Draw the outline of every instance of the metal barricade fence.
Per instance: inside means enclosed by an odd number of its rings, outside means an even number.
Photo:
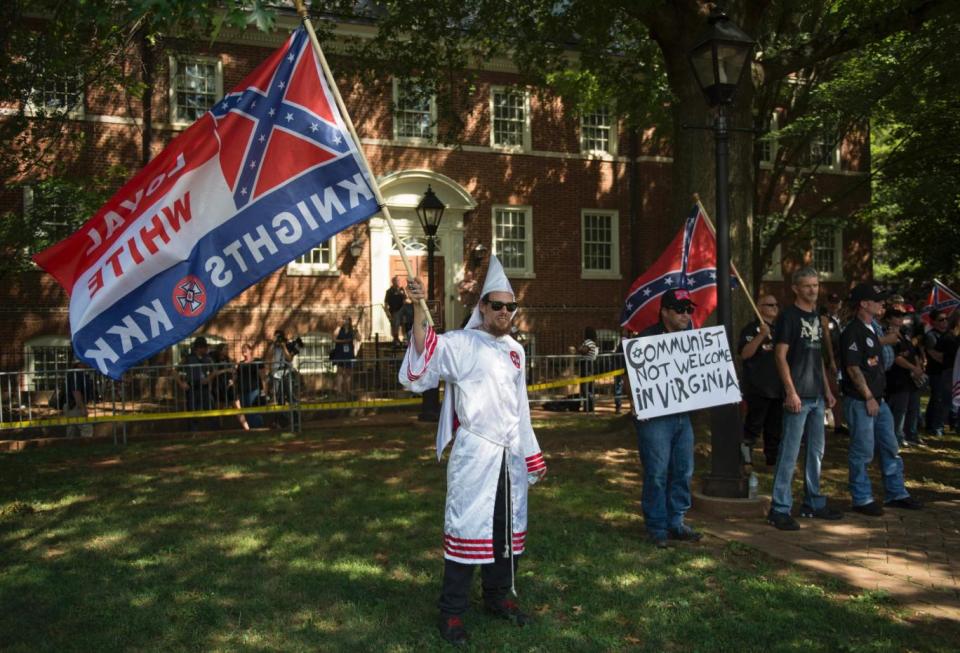
[[[255,415],[280,427],[299,431],[301,413],[353,409],[374,409],[419,404],[421,398],[403,388],[398,378],[402,357],[364,358],[348,361],[317,361],[270,370],[270,365],[256,360],[257,372],[239,372],[236,363],[190,365],[142,366],[129,369],[120,380],[113,380],[86,368],[40,372],[0,372],[0,432],[69,427],[94,423],[113,424],[114,440],[125,439],[127,423],[180,419],[195,429],[199,419],[215,418],[242,424],[241,415],[250,423]],[[570,400],[578,406],[594,396],[613,396],[614,370],[622,365],[622,357],[612,354],[601,355],[592,365],[585,366],[579,355],[535,356],[527,360],[526,377],[531,405]],[[77,410],[70,396],[77,391],[87,404],[87,415]]]

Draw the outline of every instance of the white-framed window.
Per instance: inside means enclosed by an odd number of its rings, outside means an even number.
[[[775,111],[771,116],[768,131],[759,138],[758,143],[760,151],[760,160],[761,164],[769,165],[773,163],[776,157],[778,146],[776,134],[779,128],[779,119],[778,115]]]
[[[599,153],[615,155],[617,150],[617,133],[615,117],[608,106],[601,106],[594,110],[582,113],[580,122],[581,150],[585,153]]]
[[[427,143],[436,141],[436,107],[435,96],[427,85],[419,80],[413,79],[399,79],[395,78],[393,86],[394,108],[393,120],[394,130],[394,139],[398,140]]]
[[[294,260],[287,265],[287,274],[293,276],[332,275],[338,274],[336,237],[334,236]]]
[[[812,223],[812,234],[810,246],[811,250],[811,262],[813,266],[819,273],[821,280],[837,280],[843,278],[843,233],[842,226],[831,220],[823,220]]]
[[[76,218],[77,208],[75,204],[70,202],[67,196],[54,192],[44,193],[41,187],[27,185],[22,188],[23,212],[26,217],[35,210],[42,211],[46,218],[38,226],[47,236],[51,242],[56,242],[65,238],[75,231],[77,223]]]
[[[596,329],[597,337],[598,352],[601,354],[614,352],[621,341],[621,337],[618,331],[610,329]]]
[[[223,97],[223,72],[222,63],[218,58],[201,56],[179,55],[170,57],[170,86],[169,95],[171,124],[191,124]]]
[[[490,101],[491,129],[491,146],[495,148],[523,151],[531,150],[530,115],[530,97],[528,91],[505,87],[492,87]]]
[[[619,242],[618,211],[584,209],[581,213],[581,278],[619,278]]]
[[[493,206],[493,236],[492,251],[499,259],[508,275],[533,278],[534,274],[533,257],[533,234],[532,209],[528,206]]]
[[[41,69],[36,74],[37,86],[31,89],[27,109],[28,113],[35,114],[42,112],[49,114],[67,114],[72,117],[82,117],[84,112],[84,97],[82,76],[80,74],[52,75],[47,74]]]
[[[333,337],[327,333],[311,332],[302,335],[303,345],[294,362],[296,369],[302,374],[334,373],[334,366],[329,357],[334,345]]]
[[[70,369],[73,358],[73,350],[69,336],[53,335],[33,337],[24,344],[25,364],[25,389],[32,390],[55,390],[58,386],[58,382],[62,385],[66,370]]]
[[[830,169],[839,168],[839,149],[837,140],[834,134],[826,132],[820,132],[814,136],[810,143],[809,162],[811,166],[816,166],[822,169]]]

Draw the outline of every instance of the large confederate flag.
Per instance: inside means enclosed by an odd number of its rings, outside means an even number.
[[[244,289],[353,224],[378,212],[372,180],[341,116],[305,29],[301,27],[270,57],[135,176],[75,234],[33,257],[70,293],[70,323],[75,354],[101,372],[117,379],[127,368],[189,335]]]

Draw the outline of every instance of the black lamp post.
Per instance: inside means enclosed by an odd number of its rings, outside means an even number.
[[[444,212],[445,206],[429,186],[423,197],[416,207],[416,213],[427,238],[427,263],[428,271],[427,294],[429,308],[433,312],[434,290],[434,267],[435,237]],[[440,412],[438,389],[435,388],[424,392],[419,419],[423,421],[438,421]]]
[[[747,69],[755,42],[715,6],[708,20],[708,26],[689,55],[694,75],[710,106],[717,109],[713,127],[716,149],[717,309],[719,322],[724,326],[733,352],[732,310],[729,278],[730,264],[729,185],[728,173],[729,153],[729,131],[725,108],[733,103],[735,93]],[[730,404],[714,408],[711,416],[711,473],[704,480],[704,494],[721,497],[742,497],[747,495],[746,483],[741,469],[740,442],[742,435],[742,427],[737,404]]]

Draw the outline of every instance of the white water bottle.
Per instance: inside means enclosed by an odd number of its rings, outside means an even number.
[[[748,481],[748,498],[752,499],[756,499],[758,494],[758,486],[759,484],[757,475],[751,471]]]

